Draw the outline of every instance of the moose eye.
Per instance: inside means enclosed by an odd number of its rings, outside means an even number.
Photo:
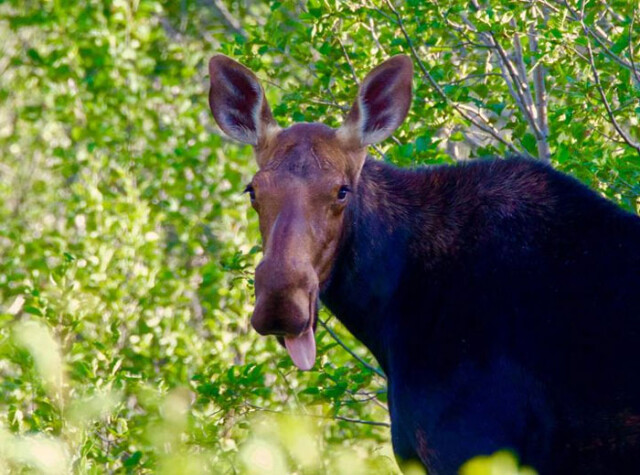
[[[255,195],[255,191],[252,185],[247,185],[243,193],[248,193],[251,201],[255,201],[256,197]]]
[[[337,195],[337,199],[340,201],[344,201],[346,199],[347,195],[352,190],[346,185],[344,185],[340,187],[340,188]]]

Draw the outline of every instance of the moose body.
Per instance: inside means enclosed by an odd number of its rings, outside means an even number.
[[[332,275],[320,297],[350,331],[372,351],[388,376],[394,451],[403,459],[420,459],[434,473],[454,473],[466,459],[510,447],[542,473],[637,473],[640,453],[640,219],[621,210],[572,179],[536,162],[518,159],[475,162],[459,166],[407,171],[370,160],[365,161],[357,196],[348,210],[347,227]]]
[[[249,70],[222,55],[213,57],[210,64],[211,81],[210,104],[217,122],[228,135],[254,146],[259,169],[247,189],[259,217],[265,257],[256,270],[256,304],[251,323],[259,333],[277,335],[301,370],[314,366],[318,297],[371,350],[387,375],[393,447],[400,461],[419,460],[431,474],[454,474],[468,458],[510,448],[542,474],[589,473],[637,473],[640,456],[640,218],[622,210],[573,179],[540,163],[520,158],[479,161],[461,165],[402,170],[366,157],[366,145],[385,139],[404,119],[411,99],[411,62],[405,57],[394,57],[377,67],[365,79],[345,124],[337,130],[318,124],[298,124],[283,130],[275,124],[259,82]]]

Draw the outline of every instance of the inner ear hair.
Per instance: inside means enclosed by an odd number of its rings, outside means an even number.
[[[410,58],[404,55],[399,55],[391,58],[374,68],[366,77],[359,88],[358,95],[343,125],[338,131],[338,136],[343,142],[353,145],[365,146],[379,142],[389,137],[405,119],[411,103],[413,68]]]
[[[279,129],[273,117],[260,82],[253,72],[239,63],[223,55],[214,55],[209,62],[210,82],[209,102],[211,110],[218,125],[227,135],[238,141],[256,146],[269,139],[272,134]]]

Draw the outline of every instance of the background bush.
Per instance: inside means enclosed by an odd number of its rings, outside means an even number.
[[[406,166],[449,162],[479,156],[520,153],[548,161],[631,210],[639,210],[640,146],[640,15],[629,0],[573,1],[350,1],[267,2],[208,0],[90,0],[46,1],[0,0],[0,413],[0,472],[100,473],[396,473],[389,442],[384,378],[367,352],[325,311],[317,334],[319,358],[313,372],[299,373],[273,338],[260,338],[248,328],[252,306],[252,270],[260,256],[256,219],[241,191],[256,169],[249,148],[229,143],[215,126],[208,110],[206,64],[212,53],[223,52],[252,68],[263,81],[277,120],[284,126],[302,120],[338,125],[356,93],[358,79],[379,62],[396,53],[411,54],[416,69],[414,102],[408,120],[389,141],[371,151],[382,159]],[[516,472],[514,460],[499,453],[495,459],[479,459],[463,473],[486,473],[491,462]]]

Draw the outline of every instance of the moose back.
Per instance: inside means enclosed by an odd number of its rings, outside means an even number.
[[[373,352],[387,376],[393,446],[399,461],[419,460],[431,474],[454,474],[467,459],[508,447],[542,474],[638,473],[640,457],[640,218],[616,207],[575,180],[539,162],[518,158],[477,161],[460,165],[403,170],[367,157],[367,146],[385,139],[403,122],[411,102],[412,63],[406,56],[395,56],[372,70],[360,84],[358,95],[343,125],[336,130],[317,123],[299,123],[283,130],[275,122],[259,81],[249,69],[221,54],[210,59],[210,106],[217,123],[228,136],[253,146],[259,169],[246,190],[258,215],[265,254],[255,273],[256,304],[251,323],[261,335],[276,335],[300,370],[314,365],[318,298]]]

